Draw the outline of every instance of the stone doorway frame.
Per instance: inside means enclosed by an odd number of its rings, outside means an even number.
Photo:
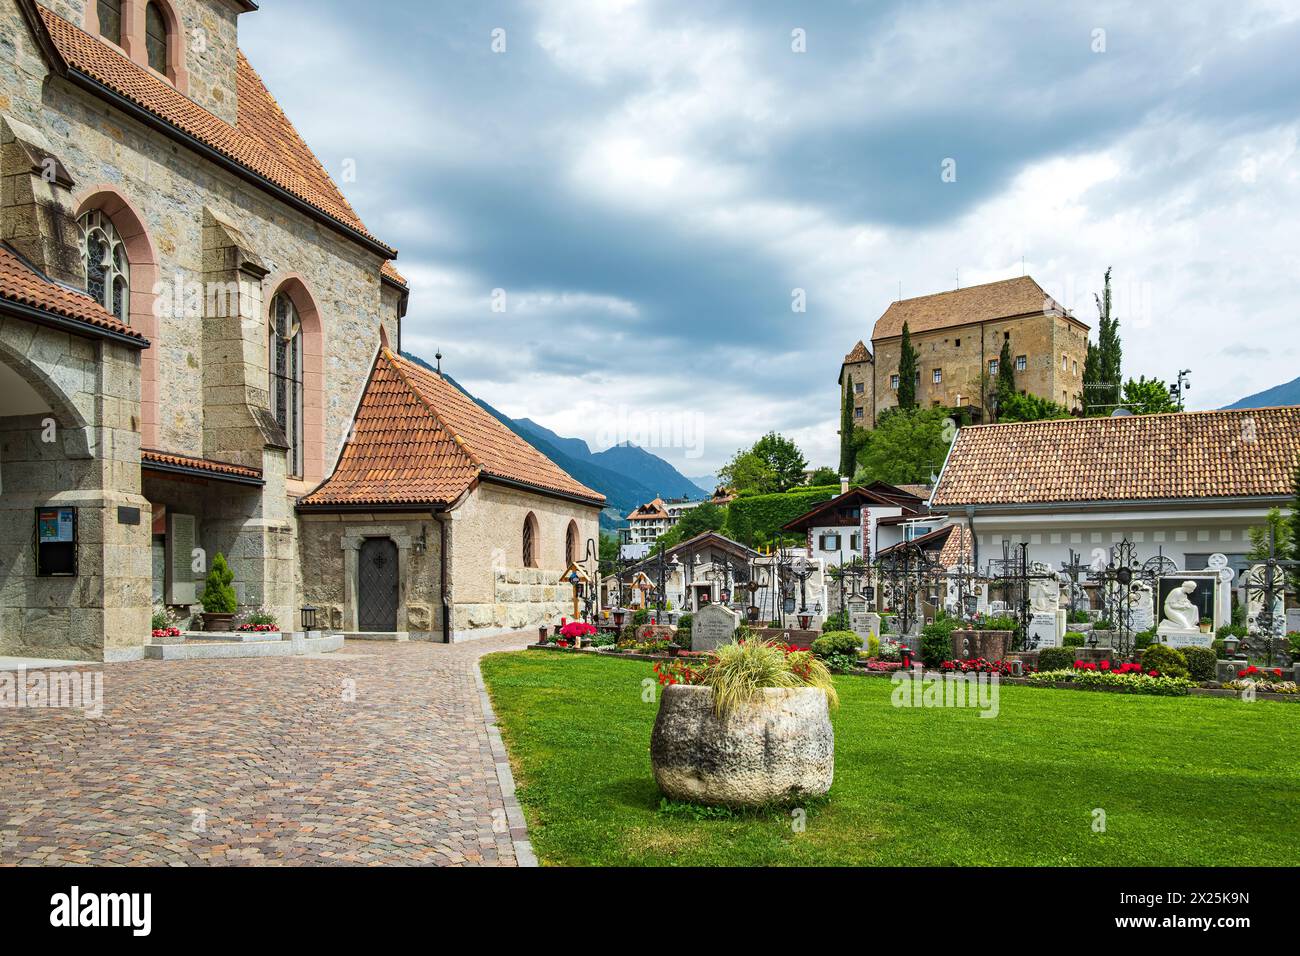
[[[344,557],[344,588],[343,631],[349,633],[359,633],[359,554],[361,546],[367,538],[388,538],[396,545],[398,554],[398,590],[396,623],[398,635],[409,632],[407,605],[408,580],[407,574],[413,537],[405,527],[389,525],[369,525],[365,526],[348,526],[341,539],[341,547]]]

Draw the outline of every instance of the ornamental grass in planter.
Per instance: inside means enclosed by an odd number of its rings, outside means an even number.
[[[665,795],[673,799],[731,806],[760,806],[824,795],[832,785],[834,764],[834,738],[828,707],[839,703],[828,668],[811,653],[769,641],[742,640],[720,647],[709,657],[657,668],[664,690],[651,741],[651,758],[656,781]]]

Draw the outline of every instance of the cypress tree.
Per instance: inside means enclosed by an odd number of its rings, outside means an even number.
[[[1121,398],[1122,376],[1122,346],[1119,334],[1118,319],[1112,315],[1111,268],[1105,272],[1103,294],[1096,297],[1099,314],[1097,374],[1099,382],[1107,387],[1095,389],[1098,396],[1094,403],[1109,406],[1119,405]]]
[[[999,357],[999,367],[996,386],[996,395],[1000,406],[1010,397],[1017,394],[1015,382],[1010,339],[1004,337]]]
[[[911,344],[908,322],[904,322],[902,330],[899,367],[898,408],[909,410],[916,408],[916,383],[918,375],[918,356]]]
[[[841,476],[852,477],[855,466],[853,433],[854,423],[852,412],[854,398],[852,377],[846,375],[842,398],[841,425],[840,423],[841,454],[839,472]]]

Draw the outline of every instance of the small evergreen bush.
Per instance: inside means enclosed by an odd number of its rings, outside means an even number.
[[[1050,671],[1071,668],[1076,658],[1073,647],[1046,647],[1039,650],[1038,665],[1038,671]]]
[[[237,609],[237,596],[232,584],[234,576],[223,554],[218,552],[213,559],[200,600],[205,612],[213,614],[234,614]]]
[[[1202,681],[1213,681],[1216,676],[1216,655],[1212,648],[1193,647],[1181,648],[1180,652],[1186,663],[1189,675],[1193,680]]]
[[[1068,648],[1075,648],[1084,646],[1086,642],[1085,635],[1080,632],[1066,632],[1063,637],[1063,647]]]
[[[1169,677],[1186,678],[1189,674],[1186,659],[1179,650],[1164,644],[1152,644],[1144,650],[1141,658],[1143,670],[1148,672],[1155,670],[1161,675]]]

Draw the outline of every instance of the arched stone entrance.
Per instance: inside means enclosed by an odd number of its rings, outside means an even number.
[[[149,624],[148,506],[139,493],[139,351],[128,346],[82,336],[12,316],[0,315],[0,540],[17,544],[0,552],[0,655],[100,661],[140,655]],[[37,559],[51,553],[42,542],[60,544],[66,565]]]

